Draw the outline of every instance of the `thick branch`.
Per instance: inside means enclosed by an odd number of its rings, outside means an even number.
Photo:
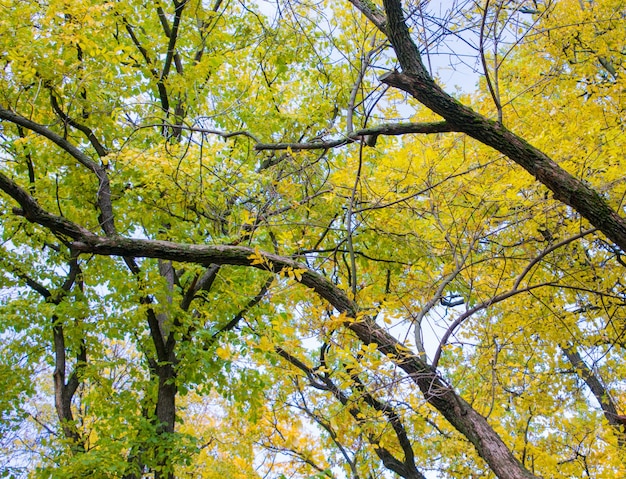
[[[167,54],[165,59],[164,66],[160,78],[160,82],[163,82],[168,77],[171,67],[172,61],[174,60],[176,64],[177,73],[182,74],[182,64],[179,56],[176,52],[176,44],[178,37],[178,32],[181,20],[182,12],[187,2],[182,0],[180,3],[175,2],[175,15],[173,25],[170,31],[167,21],[164,15],[161,7],[159,7],[159,16],[166,35],[169,39]]]
[[[79,430],[75,425],[71,406],[74,395],[80,384],[78,372],[86,364],[87,356],[84,338],[81,342],[76,355],[76,364],[66,383],[66,351],[63,320],[53,313],[51,320],[51,324],[53,336],[52,345],[54,350],[55,366],[53,377],[55,405],[57,416],[65,437],[72,442],[72,448],[79,451],[84,451],[84,444]],[[51,304],[58,305],[64,300],[65,294],[69,292],[75,283],[81,269],[76,258],[69,262],[70,269],[67,276],[60,289],[60,294],[54,294],[39,282],[18,271],[16,273],[19,277],[25,280],[27,285],[41,295],[45,301]]]
[[[384,13],[374,4],[372,0],[348,0],[359,10],[382,32],[386,34],[386,27],[387,19]]]
[[[626,220],[618,215],[606,202],[599,193],[563,169],[548,156],[498,123],[487,119],[455,100],[444,92],[430,79],[424,80],[401,73],[393,72],[381,78],[383,82],[408,92],[422,103],[443,117],[460,131],[497,150],[518,164],[554,193],[554,198],[572,207],[622,249],[626,251]]]
[[[14,213],[24,217],[34,223],[39,224],[44,227],[55,233],[75,239],[87,237],[95,235],[88,230],[64,218],[49,213],[41,208],[34,198],[4,174],[0,172],[0,189],[10,196],[20,204],[21,209],[14,209]]]
[[[412,445],[400,416],[392,405],[384,402],[372,396],[370,392],[366,390],[365,386],[358,377],[354,377],[356,385],[355,387],[360,393],[367,404],[376,410],[383,413],[392,427],[395,433],[399,443],[405,456],[404,463],[404,468],[410,477],[425,478],[417,469],[415,465],[415,458]]]
[[[260,143],[259,139],[251,133],[247,131],[243,130],[231,132],[224,131],[204,128],[190,127],[181,126],[182,129],[188,130],[205,134],[211,134],[219,136],[225,139],[237,136],[245,136],[251,139],[256,143]]]
[[[366,137],[389,136],[394,136],[408,134],[430,134],[459,131],[445,121],[437,122],[415,123],[405,123],[385,124],[374,127],[358,130],[353,132],[341,139],[325,141],[317,141],[301,143],[257,143],[254,148],[258,151],[277,150],[285,150],[290,149],[294,151],[301,150],[310,150],[329,149],[343,146],[347,144],[352,143]]]
[[[487,119],[459,102],[443,91],[430,76],[422,64],[420,53],[412,39],[404,19],[400,0],[383,0],[388,19],[387,32],[403,71],[387,73],[379,78],[383,83],[400,89],[408,93],[434,112],[441,116],[460,131],[493,148],[505,155],[522,167],[553,192],[555,198],[572,207],[622,249],[626,251],[626,221],[613,210],[596,191],[564,170],[545,154],[498,123]]]
[[[531,478],[536,477],[526,471],[483,417],[458,395],[426,364],[368,317],[359,317],[357,305],[340,289],[324,277],[291,259],[268,253],[262,253],[264,263],[254,262],[259,253],[253,249],[239,246],[208,246],[179,244],[161,241],[119,238],[102,238],[91,236],[82,241],[73,242],[75,250],[94,254],[149,257],[204,264],[223,264],[249,266],[277,273],[292,268],[302,271],[300,282],[313,290],[347,317],[346,324],[364,344],[375,344],[382,354],[393,359],[396,364],[406,372],[421,390],[427,401],[443,414],[446,419],[472,442],[480,454],[503,479]]]
[[[422,62],[420,53],[412,39],[404,18],[404,14],[402,8],[402,2],[399,0],[383,0],[387,19],[387,25],[386,32],[395,52],[404,73],[415,77],[419,79],[426,79],[430,80],[430,76]]]
[[[609,423],[620,430],[620,443],[626,446],[626,428],[621,420],[614,403],[604,386],[590,367],[584,361],[578,352],[573,346],[561,348],[563,352],[578,374],[589,388],[601,407],[605,417]]]
[[[200,291],[209,291],[220,269],[219,265],[211,265],[205,270],[201,276],[196,276],[196,277],[185,293],[180,306],[182,310],[187,311],[196,295]]]

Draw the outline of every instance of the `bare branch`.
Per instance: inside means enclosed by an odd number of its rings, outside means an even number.
[[[193,127],[189,127],[181,126],[181,129],[206,134],[210,134],[219,136],[226,139],[238,136],[245,136],[253,140],[257,144],[261,143],[259,139],[251,133],[247,131],[242,130],[233,132],[226,132],[218,130],[201,128]]]
[[[361,61],[361,65],[359,70],[350,95],[347,108],[346,119],[346,130],[349,136],[353,131],[353,119],[356,99],[359,89],[360,89],[367,70],[371,63],[372,56],[376,54],[384,46],[382,45],[374,48],[374,46],[376,39],[376,35],[373,34],[371,42],[373,48],[366,52]]]
[[[596,228],[592,228],[583,231],[576,235],[574,235],[550,246],[535,257],[524,269],[518,276],[512,288],[513,290],[517,290],[522,281],[535,265],[552,252],[568,244],[592,233],[596,231]]]
[[[609,393],[592,369],[585,363],[580,354],[573,346],[561,346],[562,351],[572,365],[579,377],[583,380],[594,396],[600,405],[606,419],[613,426],[620,429],[620,433],[619,437],[621,445],[626,445],[626,429],[624,424],[619,418],[616,406]]]
[[[449,339],[459,326],[470,317],[474,314],[491,306],[505,300],[518,294],[524,293],[539,288],[549,286],[556,286],[556,283],[550,282],[546,282],[519,289],[514,289],[493,297],[473,307],[462,314],[450,325],[442,337],[440,344],[435,354],[432,365],[433,369],[437,367],[442,353],[443,348],[447,343]]]
[[[385,124],[374,127],[357,130],[341,139],[325,141],[319,141],[300,143],[262,143],[258,142],[255,146],[255,150],[260,151],[291,150],[295,151],[302,150],[311,150],[330,149],[344,146],[367,137],[382,136],[395,136],[409,134],[431,134],[460,131],[444,121],[438,122],[414,123],[401,123]]]
[[[485,50],[485,31],[487,18],[489,10],[489,6],[490,0],[485,0],[485,4],[481,22],[479,41],[479,52],[488,89],[496,107],[498,116],[499,123],[502,123],[503,117],[502,108],[497,90],[497,82],[495,89],[491,79],[487,65]],[[496,58],[496,72],[493,74],[497,77],[497,55]],[[498,10],[499,12],[500,6],[497,6]],[[497,19],[493,21],[497,23]]]

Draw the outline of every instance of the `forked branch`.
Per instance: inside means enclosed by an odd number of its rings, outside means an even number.
[[[328,302],[344,317],[343,325],[349,329],[366,345],[374,344],[380,353],[394,362],[421,391],[427,401],[435,408],[460,432],[469,440],[498,476],[503,479],[528,479],[536,477],[524,468],[483,416],[454,391],[432,368],[368,316],[361,313],[358,306],[344,291],[323,275],[287,257],[239,246],[186,244],[163,241],[118,237],[101,237],[66,219],[47,213],[24,189],[0,172],[0,188],[20,204],[21,208],[16,210],[30,221],[46,228],[57,234],[71,238],[70,247],[76,254],[84,253],[113,256],[154,258],[186,263],[226,265],[252,267],[278,274],[288,270],[299,270],[297,280]]]

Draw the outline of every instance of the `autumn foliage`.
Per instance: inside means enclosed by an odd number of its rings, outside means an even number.
[[[626,478],[626,168],[626,14],[622,0],[465,1],[199,1],[0,0],[0,477],[205,478],[537,478]]]

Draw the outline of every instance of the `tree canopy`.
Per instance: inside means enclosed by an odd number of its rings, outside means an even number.
[[[626,193],[626,13],[622,0],[295,1],[197,0],[124,1],[0,0],[0,458],[0,477],[205,478],[476,478],[614,478],[626,475],[626,219],[623,212]]]

